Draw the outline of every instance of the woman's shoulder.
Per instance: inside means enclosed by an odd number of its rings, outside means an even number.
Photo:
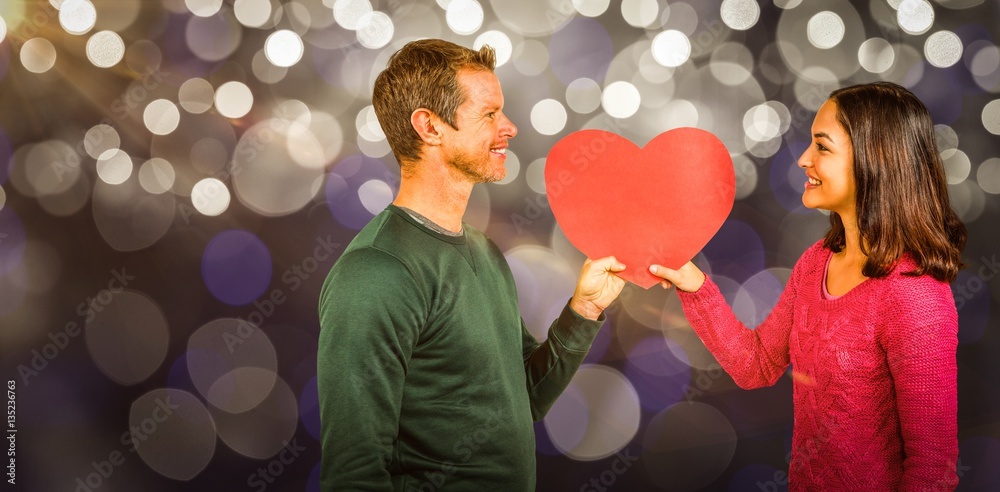
[[[797,261],[794,270],[809,271],[816,269],[824,268],[829,255],[832,253],[831,250],[825,247],[823,239],[820,239],[804,251]]]

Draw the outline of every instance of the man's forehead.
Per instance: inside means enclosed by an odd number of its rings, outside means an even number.
[[[491,107],[503,105],[503,94],[497,77],[493,72],[485,71],[462,70],[458,72],[459,82],[463,87],[469,97],[466,102],[472,106],[477,107]]]

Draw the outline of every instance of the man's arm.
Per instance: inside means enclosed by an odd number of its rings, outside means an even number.
[[[534,421],[541,420],[569,383],[586,356],[595,337],[605,319],[603,312],[620,293],[626,281],[613,274],[626,268],[612,256],[597,260],[585,262],[573,296],[556,321],[550,326],[547,339],[539,344],[526,328],[522,319],[522,346],[531,411]]]
[[[394,441],[397,437],[403,385],[408,363],[426,315],[425,299],[407,268],[395,258],[383,252],[369,248],[354,251],[341,258],[328,277],[321,294],[319,311],[321,328],[319,342],[317,372],[321,417],[321,490],[392,490],[389,468]]]

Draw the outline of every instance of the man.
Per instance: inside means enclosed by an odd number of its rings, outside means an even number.
[[[534,490],[535,468],[533,420],[540,420],[573,377],[604,319],[602,312],[620,293],[625,281],[613,274],[625,268],[613,257],[586,262],[573,296],[541,345],[529,334],[520,318],[513,276],[500,250],[483,233],[461,222],[474,184],[503,179],[506,144],[518,131],[502,112],[503,96],[494,70],[495,54],[488,46],[476,52],[442,40],[422,40],[409,43],[392,56],[374,84],[374,108],[402,170],[397,199],[359,232],[330,272],[321,293],[318,374],[322,429],[321,481],[323,490],[449,491]]]

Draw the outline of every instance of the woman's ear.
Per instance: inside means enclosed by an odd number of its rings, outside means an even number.
[[[433,146],[440,145],[442,136],[439,129],[442,122],[433,112],[425,108],[417,108],[411,115],[411,125],[425,144]]]

